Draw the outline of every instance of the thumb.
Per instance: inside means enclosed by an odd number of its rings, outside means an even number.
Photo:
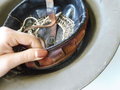
[[[43,59],[47,54],[47,51],[43,49],[29,49],[21,52],[8,54],[0,56],[0,67],[2,67],[0,70],[1,71],[6,71],[6,72],[15,67],[21,64],[32,61],[37,60]],[[5,69],[6,70],[1,70],[1,69]]]

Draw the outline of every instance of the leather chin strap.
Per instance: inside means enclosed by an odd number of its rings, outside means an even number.
[[[46,0],[47,13],[49,17],[52,22],[50,28],[51,32],[50,30],[50,36],[47,40],[47,42],[46,42],[48,46],[50,46],[54,45],[54,44],[56,37],[56,30],[57,26],[56,21],[56,17],[54,9],[54,1],[52,0]]]

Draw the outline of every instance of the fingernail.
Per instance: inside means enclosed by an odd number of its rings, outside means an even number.
[[[43,49],[39,49],[41,50],[37,50],[35,54],[36,56],[37,61],[38,59],[42,59],[47,55],[47,51]]]
[[[40,57],[42,58],[36,58],[35,61],[38,61],[43,59],[45,57]]]

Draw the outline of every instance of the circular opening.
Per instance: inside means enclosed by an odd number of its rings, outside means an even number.
[[[78,57],[80,57],[80,56],[84,51],[87,46],[88,46],[92,39],[94,35],[96,26],[96,21],[94,13],[90,7],[89,4],[85,3],[88,10],[89,17],[88,24],[85,36],[83,42],[82,40],[82,44],[81,44],[79,48],[78,46],[79,51],[76,53],[75,53],[73,57],[67,58],[72,60],[68,60],[66,61],[61,63],[60,65],[53,68],[50,68],[46,70],[41,71],[41,73],[44,73],[52,72],[60,69],[65,67],[66,66],[70,64]],[[6,11],[4,16],[1,15],[3,14],[0,15],[2,18],[1,23],[0,21],[1,26],[5,20],[7,16],[7,15],[13,7],[17,4],[18,4],[19,1],[22,1],[20,0],[15,2],[13,1],[15,0],[11,0],[11,2],[7,2],[3,7],[2,6],[1,13],[5,11]],[[33,71],[37,73],[28,72],[27,74],[33,74],[40,73],[39,71]],[[31,71],[27,69],[28,70],[24,69],[27,71]],[[8,8],[9,7],[11,8]]]

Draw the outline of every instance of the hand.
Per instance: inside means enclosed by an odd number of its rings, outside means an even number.
[[[27,62],[35,60],[39,60],[43,58],[47,55],[47,51],[43,49],[42,50],[42,46],[40,42],[35,36],[20,32],[16,31],[6,27],[0,27],[0,77],[1,77],[7,73],[7,72],[13,68],[14,68],[19,65]],[[28,49],[24,51],[15,53],[12,48],[13,47],[19,45],[19,44],[26,45],[24,46],[29,46],[29,49]]]

